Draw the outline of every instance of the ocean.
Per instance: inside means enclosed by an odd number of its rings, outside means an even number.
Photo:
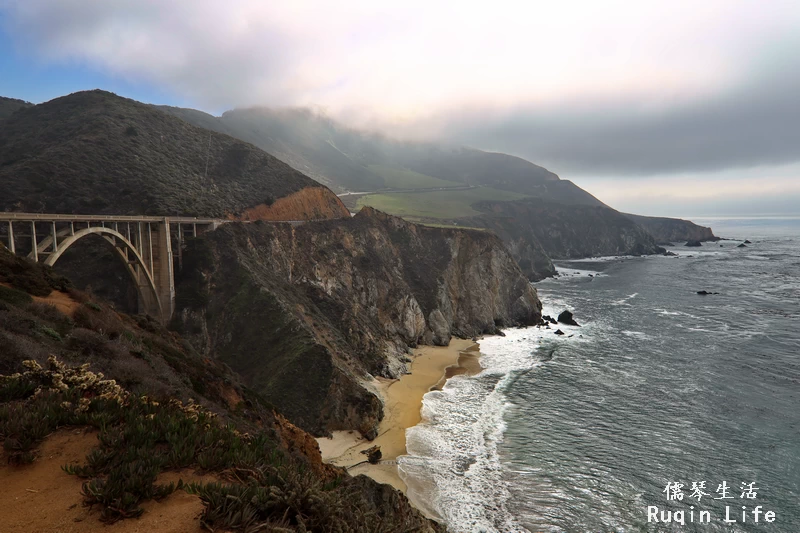
[[[455,376],[442,389],[425,395],[422,424],[407,430],[408,455],[397,460],[401,474],[409,483],[412,499],[439,516],[456,532],[749,532],[800,533],[800,218],[762,219],[693,219],[713,228],[716,235],[737,239],[705,244],[701,248],[669,247],[678,257],[606,258],[556,263],[561,276],[536,283],[545,313],[554,316],[569,308],[581,327],[559,325],[564,337],[544,328],[512,329],[481,341],[483,371],[474,377]],[[736,247],[745,239],[752,241],[743,248]],[[697,295],[702,290],[720,294]]]

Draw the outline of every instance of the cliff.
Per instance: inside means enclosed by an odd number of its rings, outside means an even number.
[[[253,388],[303,429],[319,435],[338,429],[355,429],[372,438],[382,415],[382,403],[369,387],[371,376],[396,377],[405,372],[407,347],[420,343],[445,345],[453,335],[463,337],[497,332],[499,327],[539,323],[541,306],[536,293],[498,237],[487,232],[421,227],[367,208],[352,219],[311,223],[294,227],[287,224],[227,224],[189,244],[177,288],[178,300],[174,326],[192,341],[198,351],[227,363]]]
[[[351,217],[348,210],[333,192],[256,147],[223,134],[202,129],[141,103],[101,91],[79,92],[34,106],[3,100],[0,104],[18,106],[0,128],[0,211],[130,215],[195,216],[238,219],[301,220]],[[58,271],[68,276],[81,290],[90,287],[96,295],[113,301],[119,310],[136,311],[136,290],[125,267],[100,237],[84,239],[71,248],[57,264]],[[3,225],[0,236],[7,231]]]
[[[483,214],[466,219],[465,225],[484,227],[498,234],[509,246],[529,277],[535,280],[552,274],[552,266],[548,258],[565,259],[617,255],[641,255],[663,253],[664,249],[657,245],[651,235],[624,215],[610,208],[601,206],[567,205],[532,198],[508,202],[480,202],[473,206]]]
[[[716,241],[720,239],[714,235],[711,228],[700,226],[688,220],[660,217],[653,217],[629,214],[624,215],[629,218],[642,227],[651,234],[658,243],[663,244],[672,242],[693,240],[700,241]]]
[[[168,524],[175,531],[199,530],[197,515],[208,530],[355,531],[416,531],[434,533],[445,528],[424,518],[400,492],[363,476],[351,477],[343,470],[323,463],[315,439],[280,416],[258,393],[248,388],[222,361],[200,355],[187,341],[145,316],[133,317],[117,313],[105,302],[71,289],[69,282],[46,267],[13,255],[0,244],[0,473],[6,494],[19,494],[28,489],[32,497],[18,501],[3,523],[13,530],[60,531],[79,521],[81,531],[109,527],[101,523],[136,517],[136,522],[113,527],[160,532]],[[171,482],[180,479],[194,484],[183,489]],[[50,487],[34,495],[30,485]],[[304,374],[313,377],[313,368],[306,367]],[[68,444],[71,453],[62,455]]]

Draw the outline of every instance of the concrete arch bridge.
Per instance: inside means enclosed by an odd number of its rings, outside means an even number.
[[[6,225],[7,246],[12,253],[25,253],[32,260],[53,266],[67,249],[82,238],[91,235],[99,235],[116,251],[116,255],[123,261],[136,285],[138,293],[139,311],[160,319],[165,322],[170,319],[175,307],[175,287],[173,263],[173,238],[177,239],[176,251],[180,254],[183,239],[214,229],[229,220],[204,218],[170,217],[39,214],[2,212],[0,216],[0,224]]]

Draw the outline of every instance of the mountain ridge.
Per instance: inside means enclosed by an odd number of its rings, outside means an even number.
[[[197,124],[247,140],[318,180],[340,190],[377,191],[391,187],[385,179],[385,168],[391,168],[411,172],[440,181],[431,183],[432,187],[445,185],[480,185],[541,198],[558,204],[600,206],[616,211],[569,180],[560,178],[548,170],[522,158],[503,153],[432,143],[393,140],[384,135],[347,127],[330,118],[305,108],[273,109],[264,107],[242,108],[227,111],[218,117],[191,109],[159,106],[161,110]],[[715,240],[713,232],[690,222],[672,218],[631,215],[631,219],[653,235],[656,241],[665,243],[675,240]],[[374,167],[384,167],[383,176]]]
[[[260,204],[270,205],[275,201],[307,189],[321,189],[311,208],[294,214],[293,219],[345,217],[349,214],[339,199],[328,189],[256,147],[229,136],[210,132],[155,110],[150,106],[100,90],[75,93],[40,104],[19,109],[4,121],[0,133],[0,180],[2,187],[0,209],[7,211],[51,212],[91,214],[141,214],[171,216],[176,215],[233,218]]]

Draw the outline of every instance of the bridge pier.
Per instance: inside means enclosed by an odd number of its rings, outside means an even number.
[[[164,218],[163,222],[155,225],[155,246],[153,246],[152,232],[150,237],[151,270],[161,304],[162,320],[169,321],[175,308],[175,290],[173,266],[173,256],[169,218]]]
[[[175,308],[175,288],[173,258],[172,225],[177,225],[179,254],[183,241],[183,227],[188,225],[192,236],[214,229],[228,220],[179,217],[116,216],[90,215],[61,215],[0,212],[0,221],[7,221],[8,247],[12,253],[17,253],[13,223],[30,223],[31,234],[19,237],[31,237],[30,259],[52,266],[71,245],[87,235],[98,234],[113,247],[125,265],[137,287],[139,311],[150,315],[165,323],[169,321]],[[44,231],[40,241],[36,227],[36,223],[49,225],[49,231]]]
[[[12,254],[16,254],[15,244],[15,240],[14,236],[13,225],[11,221],[8,221],[8,236],[9,248]]]

